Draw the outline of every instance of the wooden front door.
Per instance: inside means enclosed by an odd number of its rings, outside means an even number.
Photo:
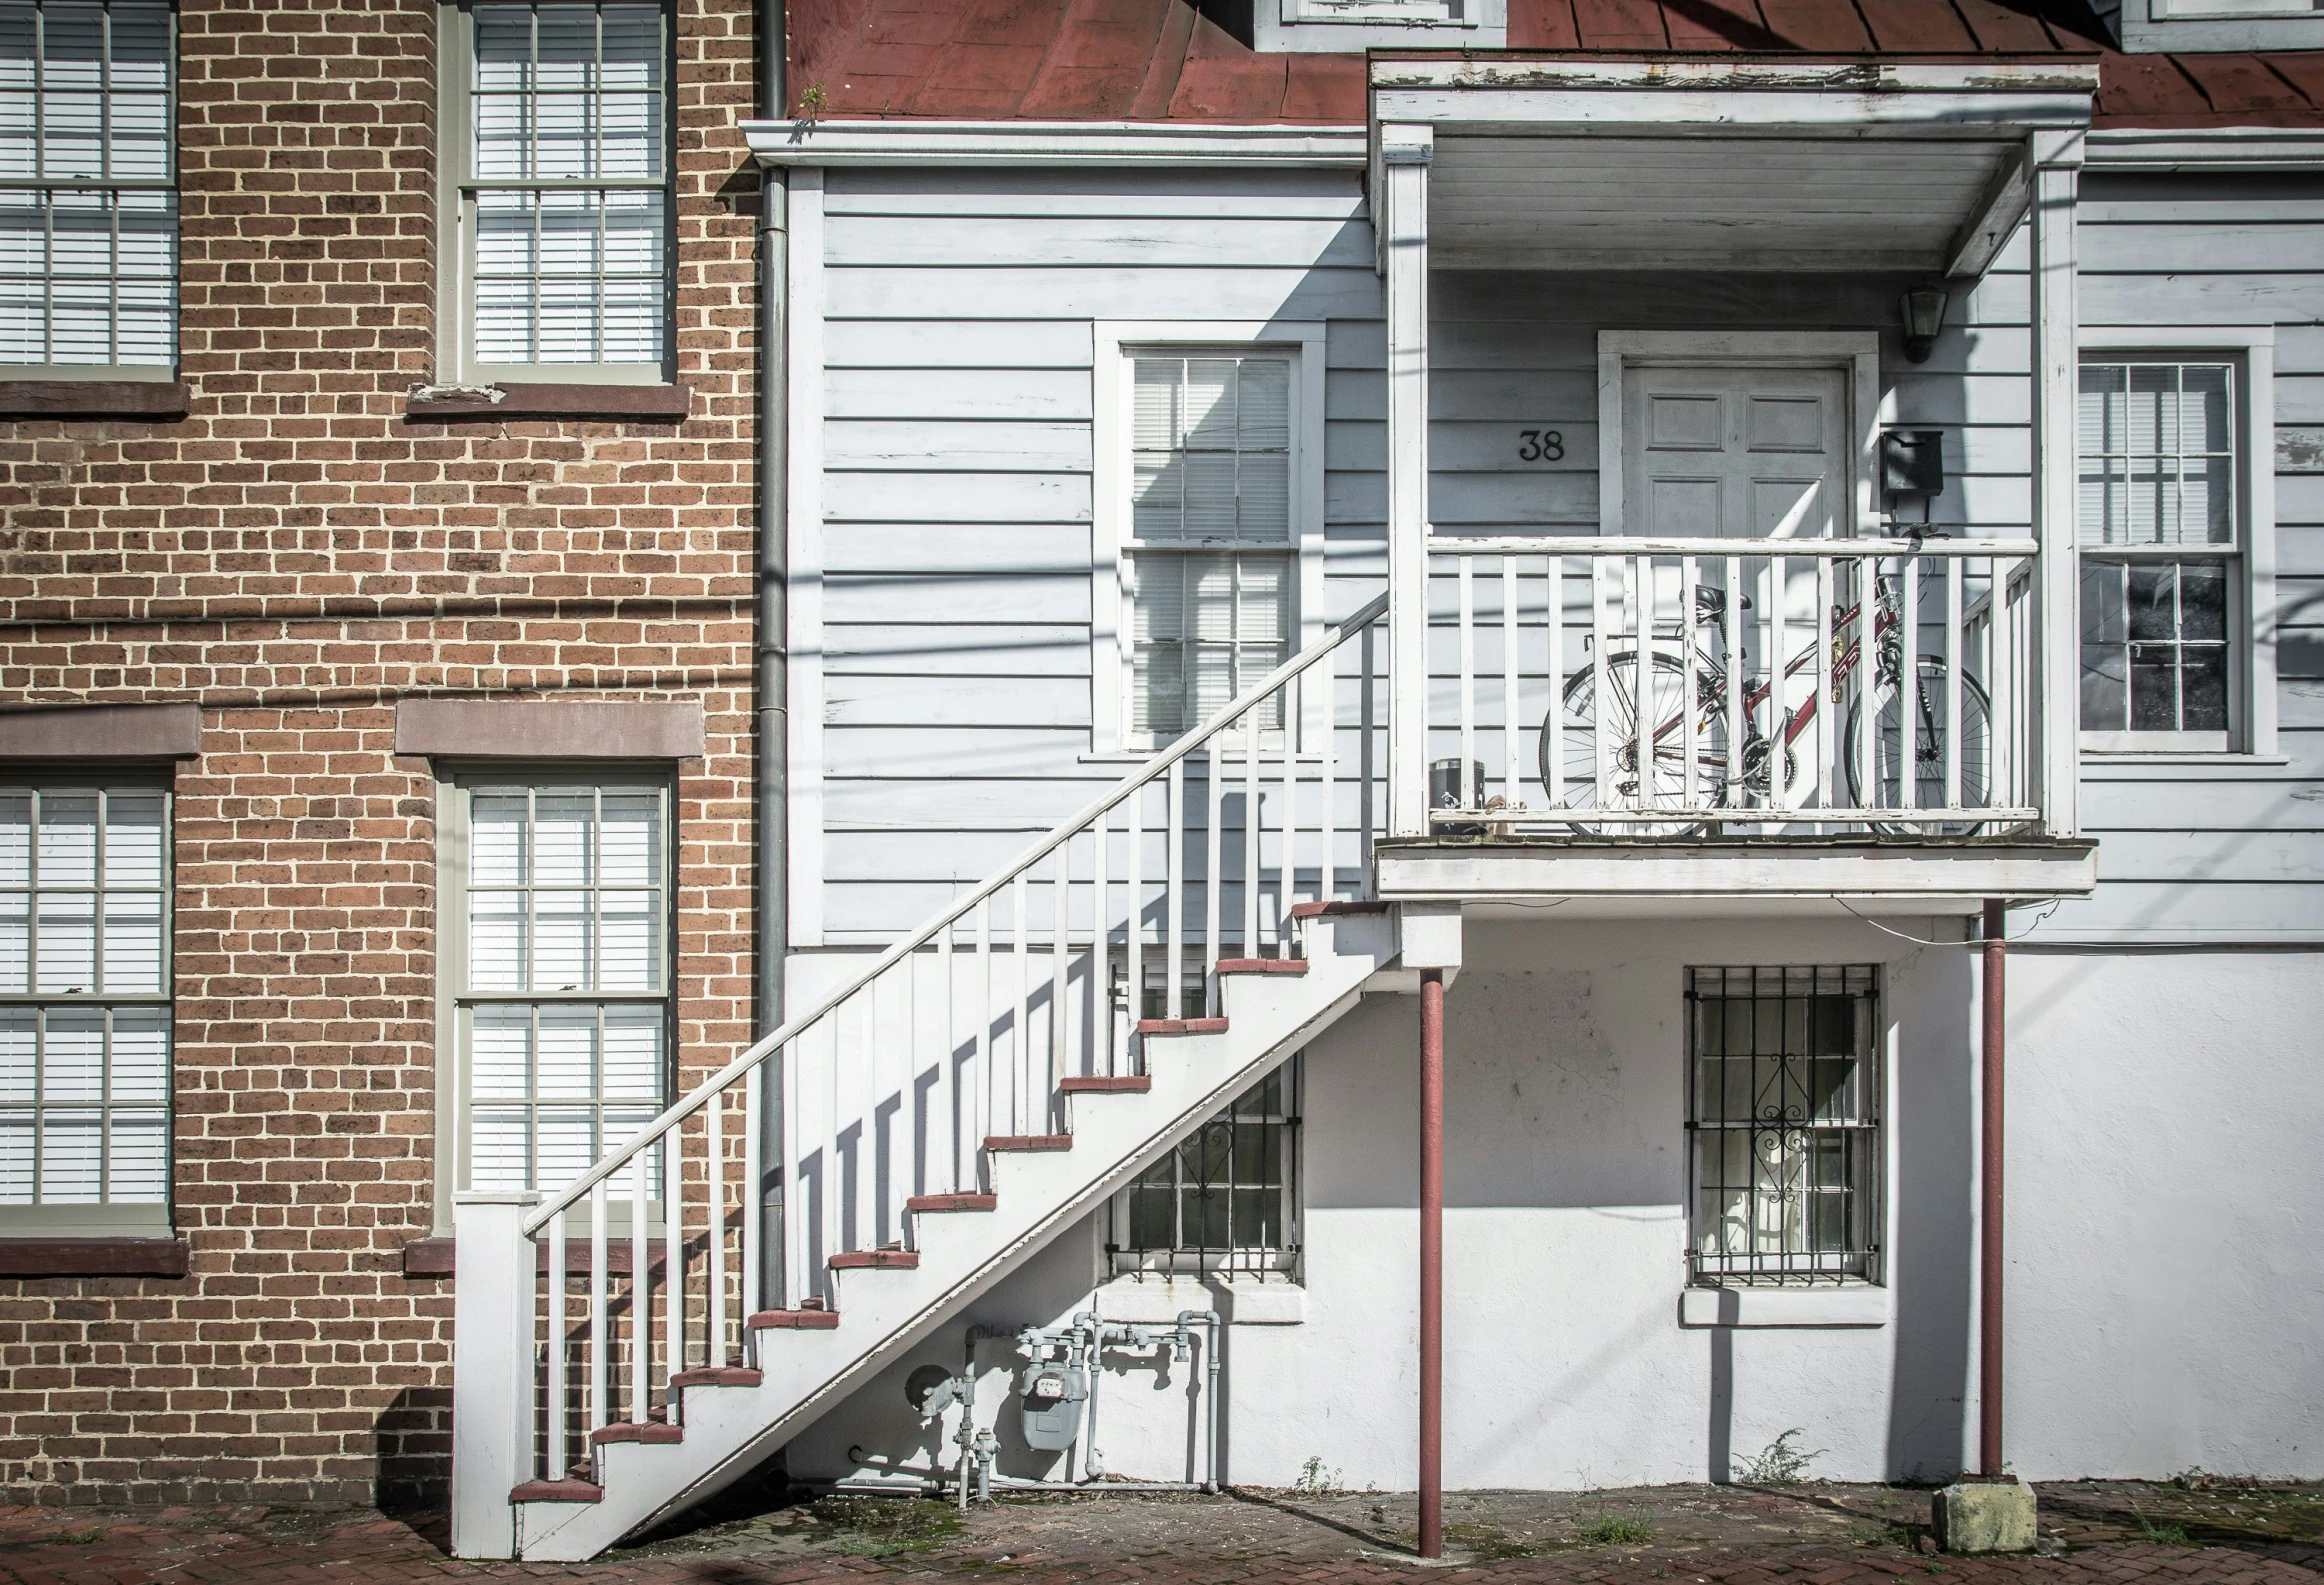
[[[1849,488],[1845,375],[1842,369],[1648,366],[1625,369],[1623,398],[1624,534],[1650,537],[1825,538],[1844,533]]]

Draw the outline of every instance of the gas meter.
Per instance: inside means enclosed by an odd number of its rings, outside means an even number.
[[[1088,1397],[1087,1373],[1077,1365],[1037,1361],[1022,1373],[1019,1391],[1023,1433],[1028,1447],[1043,1451],[1059,1451],[1072,1447],[1079,1433],[1083,1403]]]

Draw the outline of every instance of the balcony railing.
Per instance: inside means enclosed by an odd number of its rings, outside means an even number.
[[[1429,542],[1429,820],[1436,836],[1547,833],[1670,838],[1712,833],[1991,835],[2039,821],[2034,542],[1942,539],[1773,540],[1432,537]]]

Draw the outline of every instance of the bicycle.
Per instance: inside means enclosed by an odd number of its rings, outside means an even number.
[[[1558,723],[1569,763],[1562,779],[1550,762],[1554,723],[1544,717],[1537,753],[1539,778],[1554,807],[1589,808],[1597,803],[1598,675],[1606,677],[1613,806],[1627,810],[1725,808],[1732,788],[1742,792],[1745,807],[1771,808],[1771,777],[1779,748],[1785,788],[1797,777],[1797,739],[1814,728],[1821,690],[1812,689],[1796,709],[1785,709],[1773,736],[1759,724],[1771,703],[1780,706],[1775,683],[1762,675],[1743,677],[1739,776],[1729,776],[1729,681],[1725,663],[1726,593],[1709,586],[1698,589],[1692,632],[1671,637],[1693,645],[1697,696],[1686,708],[1684,659],[1650,640],[1645,694],[1651,763],[1642,774],[1639,763],[1639,657],[1636,649],[1615,652],[1573,674],[1563,690]],[[1888,583],[1874,575],[1873,774],[1879,808],[1900,810],[1904,619]],[[1924,653],[1914,665],[1914,806],[1945,807],[1947,661]],[[1866,808],[1860,748],[1865,690],[1855,685],[1863,652],[1860,600],[1833,610],[1832,701],[1849,700],[1841,753],[1851,806]],[[1983,687],[1965,670],[1960,677],[1959,804],[1971,808],[1990,803],[1991,706]],[[1572,829],[1591,834],[1682,836],[1700,834],[1711,822],[1681,817],[1677,820],[1577,823]],[[1874,831],[1888,835],[1972,835],[1981,822],[1871,822]],[[1812,640],[1782,668],[1786,685],[1816,663],[1818,645]],[[1695,749],[1695,803],[1689,804],[1685,760],[1690,729]]]

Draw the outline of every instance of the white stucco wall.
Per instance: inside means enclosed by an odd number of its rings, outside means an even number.
[[[1919,949],[1855,921],[1788,920],[1747,924],[1471,924],[1467,966],[1448,995],[1447,1482],[1456,1487],[1564,1487],[1705,1479],[1799,1425],[1822,1473],[1860,1477],[1958,1466],[1970,1258],[1971,972],[1961,948]],[[1710,1331],[1680,1327],[1685,1164],[1682,970],[1690,963],[1883,962],[1893,1041],[1894,1166],[1903,1181],[1890,1271],[1910,1318],[1884,1328]],[[1225,1467],[1234,1482],[1287,1485],[1316,1456],[1354,1486],[1409,1487],[1415,1454],[1416,1010],[1410,999],[1371,998],[1307,1052],[1305,1323],[1228,1328]],[[929,1360],[957,1364],[962,1328],[953,1326],[791,1446],[793,1472],[821,1476],[927,1466],[938,1433],[918,1426],[903,1400],[903,1377]],[[1099,1441],[1111,1469],[1151,1478],[1187,1478],[1194,1405],[1183,1366],[1161,1381],[1151,1370],[1108,1370]],[[1087,1225],[1068,1234],[973,1307],[964,1323],[1058,1323],[1089,1303],[1102,1258],[1102,1232]],[[1014,1444],[1013,1409],[1002,1425],[1008,1474],[1047,1475],[1053,1465]],[[983,1417],[1002,1406],[1003,1381],[995,1368]],[[997,1368],[1009,1351],[992,1343],[983,1357]],[[1959,928],[1913,920],[1916,935]]]
[[[2314,951],[2098,951],[2013,954],[2010,973],[2009,1324],[2005,1364],[2011,1458],[2028,1475],[2165,1475],[2196,1466],[2216,1472],[2324,1478],[2324,999],[2324,958]]]

